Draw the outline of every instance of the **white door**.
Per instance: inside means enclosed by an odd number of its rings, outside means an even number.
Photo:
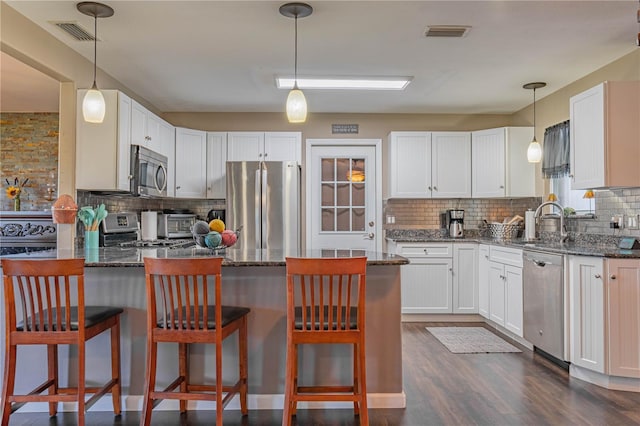
[[[324,249],[351,249],[373,251],[381,251],[380,224],[381,209],[379,195],[381,181],[377,155],[381,145],[354,145],[351,140],[333,141],[333,145],[316,145],[311,140],[307,152],[307,236],[306,247],[311,250]]]

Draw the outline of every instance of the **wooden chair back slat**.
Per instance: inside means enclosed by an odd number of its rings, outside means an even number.
[[[44,260],[20,260],[2,259],[2,266],[4,278],[5,302],[9,316],[6,326],[8,333],[18,331],[17,306],[22,311],[20,316],[22,327],[19,331],[27,333],[47,331],[55,333],[70,333],[72,324],[71,317],[72,306],[77,306],[79,325],[78,330],[82,331],[84,324],[84,259]]]
[[[182,331],[195,330],[206,330],[209,319],[207,307],[210,303],[209,284],[212,283],[214,290],[213,305],[220,299],[221,273],[222,258],[210,258],[194,259],[190,258],[178,259],[161,259],[145,258],[145,270],[147,281],[148,304],[153,304],[154,319],[150,327],[155,327],[158,321],[157,314],[162,315],[161,319],[164,330],[178,330]],[[217,320],[221,322],[221,314]],[[158,304],[162,309],[156,309]],[[216,318],[219,313],[216,309]]]
[[[299,316],[302,324],[298,327],[305,331],[329,332],[337,330],[350,330],[353,323],[363,324],[359,321],[363,317],[364,308],[366,265],[366,257],[357,258],[327,258],[313,259],[287,258],[287,284],[288,321],[293,322],[293,312],[297,306],[301,311]],[[352,316],[358,314],[358,319]]]

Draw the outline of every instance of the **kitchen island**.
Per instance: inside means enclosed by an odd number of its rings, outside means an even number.
[[[281,409],[283,404],[286,345],[286,290],[284,253],[280,251],[227,249],[219,252],[201,248],[173,249],[101,248],[93,251],[75,250],[57,250],[57,258],[81,257],[86,259],[85,278],[86,303],[123,307],[121,338],[123,404],[124,410],[139,410],[142,406],[145,370],[146,338],[146,303],[143,258],[224,256],[222,275],[224,303],[249,307],[249,409]],[[402,353],[400,309],[400,266],[409,262],[398,255],[350,250],[324,250],[298,253],[299,257],[347,257],[363,255],[367,257],[367,373],[369,404],[371,408],[400,408],[406,406],[402,384]],[[352,376],[351,347],[346,345],[318,345],[302,349],[301,384],[308,378],[317,383],[348,383]],[[28,390],[40,383],[46,372],[45,347],[19,349],[17,391]],[[98,381],[107,378],[109,357],[107,334],[95,337],[87,346],[87,380]],[[192,345],[190,360],[191,374],[194,380],[212,381],[215,363],[213,346]],[[176,347],[170,343],[159,347],[157,387],[166,386],[175,376],[178,364]],[[224,344],[224,379],[230,383],[237,375],[237,339],[233,337]],[[62,346],[60,350],[61,376],[75,382],[76,349]],[[112,409],[110,400],[105,396],[91,409],[108,411]],[[317,403],[313,405],[300,404],[301,407],[350,407],[349,403]],[[177,401],[165,401],[157,409],[178,409]],[[213,409],[214,405],[208,402],[193,403],[193,409]],[[27,410],[47,411],[47,405],[27,404]],[[227,407],[240,409],[235,398]],[[62,409],[74,410],[73,403]]]

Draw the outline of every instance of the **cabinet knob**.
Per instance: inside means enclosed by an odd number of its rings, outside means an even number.
[[[489,256],[487,255],[483,256],[487,259],[489,259]]]
[[[595,274],[594,277],[598,279],[602,278],[601,277],[601,275],[599,274]]]
[[[437,187],[435,186],[434,185],[433,190],[437,191]]]
[[[453,268],[449,268],[449,272],[453,272]]]
[[[424,253],[427,254],[428,254],[428,250],[427,249],[423,249]]]
[[[181,188],[181,186],[176,186],[176,190],[182,189]]]
[[[431,185],[430,187],[429,185],[428,190],[431,191],[432,189]]]
[[[572,174],[567,175],[571,178],[574,178],[574,175]]]
[[[210,191],[211,189],[211,187],[207,187],[207,190]]]
[[[264,154],[265,159],[268,155],[268,153],[264,153]]]
[[[260,159],[262,157],[262,153],[259,153],[258,157],[259,156]]]
[[[611,275],[610,278],[611,280],[615,280],[616,279],[616,275]]]
[[[128,175],[127,179],[128,177],[128,180],[132,180],[133,179],[133,175]]]
[[[500,185],[499,187],[500,189],[504,189],[504,185]]]

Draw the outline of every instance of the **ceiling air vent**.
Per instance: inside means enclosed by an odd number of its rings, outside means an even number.
[[[95,40],[94,36],[81,27],[75,22],[52,22],[53,26],[54,25],[77,41],[93,41]]]
[[[464,37],[471,28],[471,26],[451,26],[440,25],[436,26],[428,26],[425,32],[425,37],[453,37],[455,38]]]

